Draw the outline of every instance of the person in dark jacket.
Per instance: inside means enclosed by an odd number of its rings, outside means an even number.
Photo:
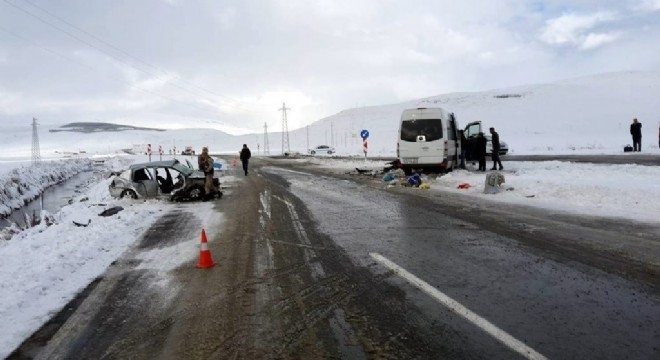
[[[475,140],[475,156],[478,161],[479,165],[478,171],[486,171],[486,152],[487,140],[481,131],[477,136]]]
[[[465,165],[467,154],[468,156],[468,142],[466,138],[463,130],[460,130],[460,146],[461,150],[460,157],[460,163],[459,168],[462,169],[466,169],[466,165]]]
[[[243,147],[240,152],[240,157],[245,175],[246,177],[248,174],[248,162],[251,156],[251,152],[249,148],[248,148],[246,144],[243,144]]]
[[[499,155],[500,146],[499,135],[492,126],[490,129],[489,128],[492,138],[492,154],[493,166],[490,170],[497,170],[497,165],[499,165],[499,170],[503,170],[503,168]]]
[[[632,123],[630,127],[630,132],[632,136],[633,144],[633,151],[641,152],[641,145],[642,133],[641,131],[642,125],[638,120],[637,118],[634,118]]]

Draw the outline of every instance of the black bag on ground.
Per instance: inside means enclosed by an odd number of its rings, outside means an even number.
[[[627,145],[625,146],[624,147],[624,152],[631,152],[633,151],[633,147],[631,145]]]

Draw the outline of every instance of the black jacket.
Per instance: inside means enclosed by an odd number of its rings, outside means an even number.
[[[495,150],[499,150],[500,148],[499,134],[497,132],[493,131],[491,135],[492,137],[492,145],[493,151]]]
[[[475,140],[476,145],[475,148],[475,154],[473,154],[477,157],[483,157],[486,155],[487,139],[483,136],[477,136]]]
[[[240,160],[242,161],[250,159],[251,155],[251,153],[250,149],[246,147],[247,148],[243,148],[240,153]]]
[[[630,127],[630,131],[631,135],[635,138],[641,138],[642,136],[641,127],[642,129],[642,124],[638,122],[639,123],[632,123]]]

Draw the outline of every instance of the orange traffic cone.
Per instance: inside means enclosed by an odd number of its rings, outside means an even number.
[[[198,265],[195,267],[202,269],[210,268],[218,264],[213,261],[209,248],[208,250],[207,239],[206,234],[204,229],[202,229],[201,238],[200,256]]]

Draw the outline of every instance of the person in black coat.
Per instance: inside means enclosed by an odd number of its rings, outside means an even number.
[[[481,131],[477,136],[475,140],[475,152],[474,154],[478,161],[479,165],[478,171],[486,171],[486,152],[487,140]]]
[[[251,152],[249,148],[248,148],[246,144],[243,144],[243,147],[240,152],[240,157],[245,175],[246,177],[248,174],[248,162],[251,156]]]
[[[460,145],[461,149],[460,158],[460,163],[459,168],[462,169],[466,169],[466,164],[465,166],[466,159],[468,156],[468,142],[466,138],[463,130],[459,130],[460,136]]]
[[[642,125],[638,120],[637,118],[634,118],[632,123],[630,127],[630,132],[632,136],[633,142],[633,151],[641,152],[641,145],[642,133],[641,131]]]
[[[497,165],[499,165],[499,170],[503,170],[503,168],[499,155],[500,146],[499,135],[492,126],[490,129],[489,128],[492,138],[492,154],[493,166],[490,170],[497,170]]]

